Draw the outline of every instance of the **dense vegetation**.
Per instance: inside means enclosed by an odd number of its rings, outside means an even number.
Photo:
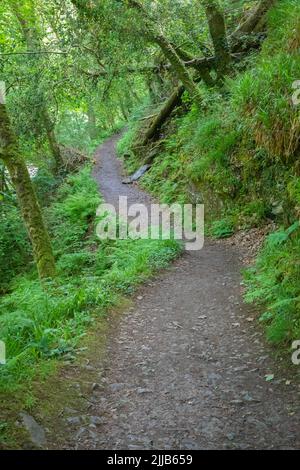
[[[299,300],[300,296],[300,230],[298,221],[300,201],[299,152],[300,123],[296,80],[300,80],[300,6],[298,0],[196,0],[192,1],[78,0],[2,0],[0,6],[0,81],[6,84],[6,100],[0,99],[0,338],[7,345],[7,363],[0,368],[0,389],[3,394],[24,387],[35,373],[33,366],[58,357],[74,358],[80,340],[97,315],[102,315],[155,270],[164,266],[180,252],[179,246],[173,242],[138,240],[101,242],[95,237],[96,209],[102,198],[91,175],[93,151],[106,137],[127,125],[127,129],[117,148],[130,173],[146,162],[152,166],[140,183],[163,202],[205,202],[208,234],[220,238],[232,235],[235,231],[274,222],[278,229],[269,235],[253,267],[245,273],[246,300],[262,304],[261,322],[265,323],[269,340],[290,349],[292,340],[300,338]]]
[[[55,201],[44,210],[53,242],[53,248],[56,261],[57,275],[54,280],[48,280],[41,285],[34,272],[30,271],[14,280],[11,293],[4,296],[1,301],[1,311],[0,324],[2,337],[6,340],[9,362],[1,373],[0,388],[12,390],[13,380],[22,378],[28,380],[33,372],[31,365],[41,357],[72,356],[80,338],[84,333],[86,328],[93,320],[93,315],[98,314],[103,315],[109,307],[116,304],[121,294],[131,293],[135,285],[141,282],[155,270],[162,267],[177,254],[178,248],[174,242],[166,242],[162,244],[158,241],[147,242],[143,240],[131,241],[98,241],[93,231],[89,234],[90,221],[95,219],[96,210],[100,202],[97,186],[90,174],[90,168],[86,167],[78,173],[67,178],[58,190]]]
[[[166,202],[180,201],[204,202],[206,207],[207,226],[209,234],[220,238],[232,235],[235,230],[261,226],[272,221],[278,226],[278,231],[269,235],[255,266],[244,275],[248,289],[246,300],[260,302],[263,307],[262,322],[266,324],[268,337],[272,342],[283,343],[289,350],[292,340],[300,336],[299,297],[300,291],[299,250],[300,236],[298,219],[299,215],[299,109],[292,98],[298,96],[294,83],[300,75],[299,47],[300,43],[300,4],[292,0],[282,0],[267,14],[268,34],[259,52],[252,52],[238,68],[225,79],[224,89],[199,85],[203,104],[201,109],[186,96],[181,105],[174,110],[170,120],[164,122],[159,136],[147,145],[148,156],[155,155],[151,169],[143,179],[143,185]],[[125,155],[128,166],[132,171],[138,166],[140,149],[137,140],[144,130],[139,117],[153,113],[147,105],[131,122],[130,130],[119,144],[119,153]]]

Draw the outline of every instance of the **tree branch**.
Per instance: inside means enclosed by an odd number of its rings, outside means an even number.
[[[234,52],[242,48],[243,42],[244,37],[252,33],[257,27],[271,8],[276,4],[277,0],[260,0],[258,4],[249,15],[245,21],[232,33],[231,38],[231,50]]]
[[[4,56],[19,55],[27,55],[46,54],[55,54],[62,55],[66,55],[70,52],[56,51],[27,51],[23,52],[18,52],[4,53],[0,53],[0,56]]]

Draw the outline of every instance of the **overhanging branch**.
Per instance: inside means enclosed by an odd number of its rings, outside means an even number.
[[[19,55],[27,55],[46,54],[53,54],[62,55],[66,55],[70,52],[60,51],[27,51],[23,52],[16,52],[4,53],[0,53],[0,56],[4,56]]]

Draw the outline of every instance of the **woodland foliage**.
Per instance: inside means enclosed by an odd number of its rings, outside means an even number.
[[[259,303],[268,338],[288,350],[292,339],[298,339],[300,333],[299,230],[300,185],[299,174],[299,109],[293,102],[293,83],[300,79],[300,8],[298,0],[17,0],[2,0],[0,4],[0,80],[6,84],[6,102],[1,104],[0,130],[0,339],[7,342],[8,362],[0,371],[0,389],[5,392],[28,383],[39,363],[59,357],[75,357],[79,342],[96,315],[103,315],[123,294],[131,293],[137,284],[176,256],[181,249],[175,242],[137,241],[98,242],[94,235],[96,207],[102,199],[91,176],[94,150],[106,137],[124,127],[125,131],[117,149],[131,172],[146,162],[152,166],[140,183],[164,202],[205,202],[210,236],[226,237],[238,230],[273,222],[279,229],[270,235],[253,268],[246,275],[249,301]]]

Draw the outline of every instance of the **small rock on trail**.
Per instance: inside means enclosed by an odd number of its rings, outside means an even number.
[[[26,430],[27,430],[33,445],[39,448],[43,448],[46,444],[46,437],[45,432],[42,426],[39,424],[37,422],[32,416],[27,413],[21,411],[20,416],[22,420],[22,423]]]

